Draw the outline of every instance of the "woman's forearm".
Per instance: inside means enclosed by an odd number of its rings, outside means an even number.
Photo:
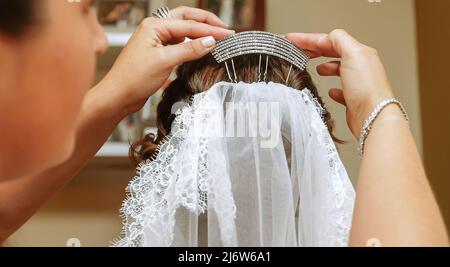
[[[372,130],[366,142],[365,151],[361,167],[357,189],[357,197],[350,240],[350,245],[357,246],[364,246],[372,241],[380,242],[381,246],[448,246],[448,239],[443,220],[428,181],[418,152],[410,130],[400,110],[394,104],[386,108],[375,122]]]
[[[234,33],[213,13],[199,9],[187,7],[180,7],[170,11],[174,20],[166,20],[150,17],[143,20],[139,25],[118,58],[105,79],[95,88],[89,92],[84,104],[77,129],[76,146],[72,157],[62,164],[37,176],[0,183],[0,242],[18,228],[56,191],[71,180],[104,143],[113,130],[123,117],[140,109],[151,95],[161,87],[176,66],[185,62],[201,58],[211,51],[216,40],[220,40]],[[188,37],[194,40],[178,43]],[[172,44],[166,46],[161,44]]]
[[[106,84],[101,84],[89,91],[83,104],[76,132],[76,143],[72,156],[62,164],[37,175],[0,183],[0,243],[4,240],[16,230],[24,223],[58,190],[68,183],[97,152],[105,142],[116,126],[128,111],[117,109],[118,102],[114,103],[103,96]]]
[[[385,246],[396,245],[421,246],[426,245],[448,245],[448,239],[443,220],[428,181],[418,152],[410,130],[399,108],[391,105],[384,110],[376,120],[367,140],[359,177],[352,229],[349,244],[355,246],[365,246],[370,240]],[[307,49],[311,57],[338,57],[341,61],[333,61],[320,64],[316,69],[321,76],[337,76],[341,78],[342,89],[333,89],[328,93],[332,99],[346,106],[347,110],[347,122],[354,136],[358,136],[365,120],[375,106],[384,99],[394,97],[384,67],[376,50],[358,41],[344,30],[338,29],[328,34],[291,33],[286,36],[301,48]]]

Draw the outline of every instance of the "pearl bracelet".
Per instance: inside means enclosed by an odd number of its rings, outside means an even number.
[[[406,119],[407,122],[409,122],[409,118],[405,109],[399,100],[395,98],[390,98],[382,101],[378,104],[367,119],[366,119],[363,127],[360,134],[358,150],[360,156],[362,157],[364,153],[365,142],[369,135],[373,125],[376,119],[379,115],[385,108],[391,104],[396,104],[401,110]]]

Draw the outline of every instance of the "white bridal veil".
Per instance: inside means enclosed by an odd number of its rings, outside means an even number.
[[[166,137],[155,160],[142,163],[138,168],[137,175],[127,188],[129,194],[121,210],[124,221],[123,236],[113,244],[120,246],[346,246],[350,229],[355,193],[327,128],[321,117],[323,110],[308,89],[298,90],[276,83],[230,83],[222,82],[215,85],[208,91],[195,95],[191,102],[177,111],[170,135]]]

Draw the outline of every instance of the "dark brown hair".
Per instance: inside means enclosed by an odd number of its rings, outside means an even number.
[[[217,82],[229,80],[226,70],[223,64],[218,64],[210,54],[202,59],[184,64],[179,67],[177,71],[177,79],[173,81],[163,93],[162,99],[157,108],[157,125],[158,131],[156,135],[152,134],[146,135],[139,141],[131,145],[130,152],[130,157],[137,165],[141,162],[152,158],[157,152],[158,146],[164,138],[170,133],[172,124],[175,118],[172,112],[172,108],[175,103],[182,101],[188,101],[193,95],[207,90],[213,86]],[[250,83],[256,81],[259,65],[259,55],[247,55],[242,56],[235,60],[236,73],[238,76],[238,81],[242,81]],[[308,88],[323,106],[325,105],[319,95],[310,75],[307,71],[303,71],[293,68],[287,86],[300,90]],[[267,75],[267,80],[284,84],[290,68],[290,63],[274,57],[269,57],[269,67]],[[325,118],[326,124],[335,142],[343,143],[332,135],[333,127],[333,122],[329,113],[326,109]]]
[[[21,34],[24,30],[32,24],[34,17],[34,10],[35,0],[2,0],[0,3],[0,31],[10,35],[17,35]]]

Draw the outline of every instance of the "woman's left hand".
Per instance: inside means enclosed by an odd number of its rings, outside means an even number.
[[[147,18],[140,24],[119,56],[111,70],[96,88],[104,91],[98,95],[110,98],[115,107],[121,111],[121,117],[140,110],[149,97],[155,93],[163,84],[177,65],[203,57],[211,51],[217,41],[235,32],[227,29],[228,26],[212,13],[200,9],[185,7],[180,7],[171,11],[174,19],[160,19],[152,17]],[[195,39],[184,43],[185,38]]]

